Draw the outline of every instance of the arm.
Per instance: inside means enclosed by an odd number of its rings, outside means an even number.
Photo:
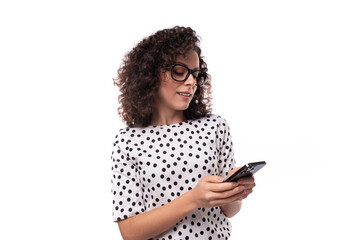
[[[220,206],[220,207],[222,211],[225,215],[226,217],[230,218],[237,214],[240,210],[242,206],[242,200],[239,200],[232,203],[228,204],[227,204]]]
[[[162,206],[126,219],[118,221],[118,225],[121,233],[124,240],[139,240],[151,238],[160,234],[164,232],[173,226],[184,217],[191,212],[197,208],[195,203],[190,196],[191,190],[178,197],[172,201]]]

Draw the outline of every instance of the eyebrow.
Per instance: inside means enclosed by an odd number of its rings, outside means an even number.
[[[179,63],[184,65],[188,67],[189,69],[188,65],[182,62],[176,62],[174,63]],[[195,68],[191,70],[200,70],[200,68],[198,67]]]

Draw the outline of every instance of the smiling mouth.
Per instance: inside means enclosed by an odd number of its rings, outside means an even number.
[[[177,94],[181,95],[182,96],[189,97],[193,96],[190,94],[177,92]]]

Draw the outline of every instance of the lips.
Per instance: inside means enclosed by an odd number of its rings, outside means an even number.
[[[186,91],[182,92],[177,92],[179,93],[183,93],[190,94],[191,97],[192,95],[190,92]]]

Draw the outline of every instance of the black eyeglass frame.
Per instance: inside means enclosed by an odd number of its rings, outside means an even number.
[[[205,78],[204,79],[200,84],[199,86],[203,86],[206,80],[207,80],[208,74],[202,70],[201,69],[197,69],[193,70],[189,68],[185,65],[180,63],[173,63],[173,65],[171,67],[171,75],[172,79],[178,82],[185,82],[192,73],[193,76],[196,81],[197,81],[197,77],[195,77],[195,72],[199,71],[199,74],[203,74]],[[181,66],[186,68],[188,72],[184,80],[178,80],[174,78],[173,74],[173,70],[175,66]],[[198,85],[197,83],[195,84]]]

